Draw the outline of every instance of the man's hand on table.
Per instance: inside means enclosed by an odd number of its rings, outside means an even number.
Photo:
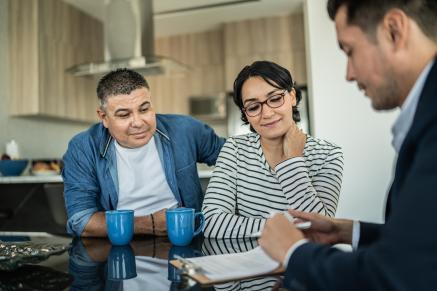
[[[306,238],[317,243],[328,244],[345,243],[350,244],[352,239],[352,230],[353,222],[350,220],[332,218],[318,214],[303,212],[289,209],[289,213],[295,218],[305,221],[311,221],[311,227],[301,231],[296,228],[293,223],[288,220],[284,215],[276,215],[267,220],[261,235],[259,242],[260,246],[274,259],[282,263],[291,247],[300,240]]]
[[[288,251],[293,244],[302,239],[304,239],[303,233],[299,230],[282,214],[278,214],[267,220],[266,224],[264,226],[261,236],[259,240],[259,244],[264,250],[267,254],[275,260],[282,263]]]
[[[311,241],[323,244],[336,244],[340,243],[351,244],[352,238],[352,231],[353,221],[344,219],[336,219],[326,216],[314,213],[311,213],[294,210],[289,210],[289,213],[295,218],[305,221],[311,221],[311,227],[307,229],[303,230],[305,237]]]

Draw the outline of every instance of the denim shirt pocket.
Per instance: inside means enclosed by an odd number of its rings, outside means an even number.
[[[195,208],[199,212],[201,205],[203,201],[203,195],[197,171],[197,162],[193,162],[188,165],[176,170],[176,177],[178,181],[179,190],[185,207]]]

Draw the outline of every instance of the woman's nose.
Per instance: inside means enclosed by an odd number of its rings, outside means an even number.
[[[269,106],[268,107],[267,103],[263,103],[265,104],[262,104],[262,113],[261,113],[263,117],[267,117],[267,118],[272,116],[274,114],[274,110]]]

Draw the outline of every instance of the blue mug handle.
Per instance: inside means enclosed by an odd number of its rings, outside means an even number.
[[[199,226],[195,231],[193,235],[194,236],[198,235],[199,233],[203,231],[205,220],[204,216],[202,212],[196,212],[194,216],[194,217],[196,221],[196,217],[199,217],[200,219],[200,224]]]

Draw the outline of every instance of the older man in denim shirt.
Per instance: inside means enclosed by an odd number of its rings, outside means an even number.
[[[145,234],[166,235],[165,208],[183,206],[200,210],[203,197],[196,166],[197,162],[213,165],[225,140],[218,137],[210,127],[188,116],[155,114],[148,85],[144,77],[132,70],[120,69],[109,73],[100,80],[97,91],[101,106],[96,110],[102,122],[94,125],[86,131],[79,134],[72,139],[64,156],[64,168],[62,173],[64,181],[64,195],[68,218],[66,231],[77,236],[106,236],[105,210],[122,209],[135,209],[135,234]]]

